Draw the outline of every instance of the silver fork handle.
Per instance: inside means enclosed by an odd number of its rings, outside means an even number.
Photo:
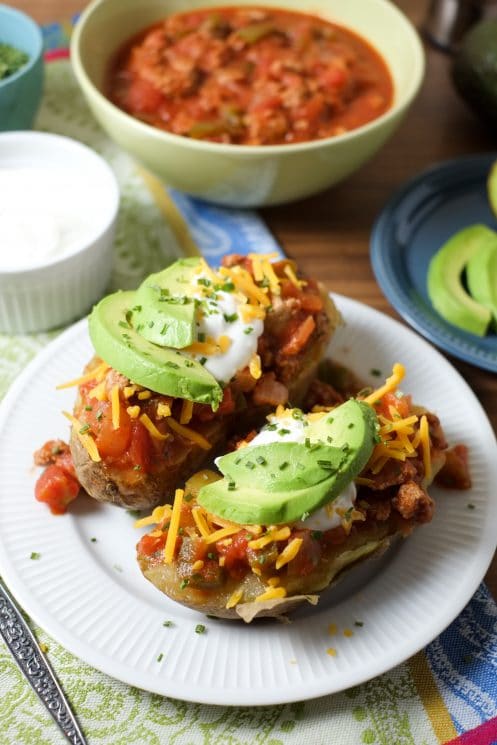
[[[11,595],[0,581],[0,633],[4,639],[10,652],[24,675],[47,709],[63,733],[72,745],[88,745],[72,712],[68,702],[47,660],[43,654],[36,639],[23,618]]]

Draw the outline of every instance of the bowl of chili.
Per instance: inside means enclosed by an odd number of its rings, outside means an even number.
[[[178,0],[144,0],[139,5],[133,0],[94,0],[82,15],[73,36],[71,53],[75,74],[94,115],[113,140],[175,188],[216,203],[237,206],[262,206],[287,202],[314,194],[343,180],[374,155],[396,129],[419,90],[424,70],[424,55],[418,35],[404,15],[388,0],[317,0],[312,7],[313,16],[302,0],[266,0],[263,8],[244,0],[214,8],[205,0],[192,0],[186,13]]]

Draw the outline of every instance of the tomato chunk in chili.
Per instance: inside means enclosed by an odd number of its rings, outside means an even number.
[[[383,114],[391,106],[393,95],[392,78],[384,61],[371,45],[353,32],[316,16],[279,9],[247,6],[243,8],[213,8],[175,14],[150,27],[126,43],[116,56],[108,76],[108,95],[111,100],[128,113],[153,126],[187,137],[231,144],[260,145],[293,143],[335,136],[359,127]]]

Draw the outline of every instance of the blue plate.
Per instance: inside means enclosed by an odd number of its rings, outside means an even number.
[[[426,170],[397,192],[387,204],[374,225],[371,241],[371,260],[376,279],[388,300],[404,319],[429,340],[449,353],[478,367],[497,372],[497,335],[493,333],[481,338],[461,330],[443,320],[432,307],[428,297],[426,283],[428,267],[431,258],[447,239],[459,230],[475,223],[482,223],[497,231],[497,221],[489,206],[486,190],[486,181],[490,168],[497,158],[497,154],[486,154],[448,161]]]

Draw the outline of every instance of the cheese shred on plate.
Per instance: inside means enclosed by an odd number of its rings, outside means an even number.
[[[164,550],[164,563],[169,564],[173,562],[180,521],[181,509],[184,493],[183,489],[176,489],[175,496],[171,516],[170,526],[168,530],[166,542]]]

